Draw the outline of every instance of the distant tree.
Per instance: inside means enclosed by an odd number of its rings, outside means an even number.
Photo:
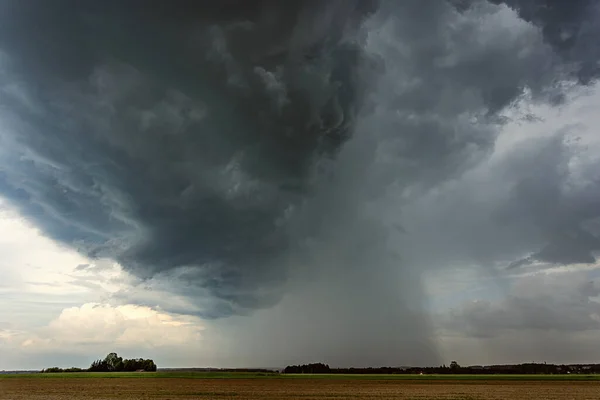
[[[53,373],[72,372],[80,372],[84,371],[83,369],[75,367],[68,368],[64,369],[57,367],[51,367],[42,370],[41,373]]]
[[[112,352],[114,353],[109,353],[104,360],[104,363],[108,366],[108,370],[111,371],[122,371],[123,369],[123,361],[122,357],[118,357],[117,353]]]
[[[460,365],[456,362],[458,361],[452,361],[450,364],[450,369],[455,370],[456,370],[460,369]]]
[[[63,372],[63,369],[62,369],[58,367],[49,367],[51,368],[47,368],[43,370],[42,369],[42,373],[58,373]]]
[[[149,372],[155,372],[157,371],[157,367],[153,360],[149,359],[147,359],[146,361],[145,359],[145,364],[144,369]]]
[[[90,366],[88,370],[88,371],[93,372],[108,372],[109,370],[108,364],[103,360],[95,360]]]
[[[135,365],[135,361],[130,359],[125,359],[123,362],[123,370],[126,371],[134,371],[136,370]]]
[[[284,369],[284,373],[299,373],[306,374],[304,373],[310,374],[329,373],[331,369],[327,364],[319,363],[300,365],[289,366]]]
[[[135,371],[142,370],[150,372],[154,372],[157,370],[157,366],[153,360],[140,358],[136,359],[124,359],[115,353],[109,353],[104,360],[97,360],[92,363],[87,371],[94,372],[108,372],[131,371]]]

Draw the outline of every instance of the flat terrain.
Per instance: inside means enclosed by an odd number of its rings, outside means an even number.
[[[0,377],[0,399],[22,400],[135,399],[276,399],[281,400],[290,399],[392,399],[505,400],[600,399],[600,380],[581,377],[577,380],[551,379],[561,377],[556,376],[539,380],[513,379],[498,376],[486,379],[455,379],[447,376],[429,377],[402,376],[316,377],[312,376],[294,377],[279,377],[266,375],[222,374],[216,375],[187,373],[184,378],[176,373],[142,373],[135,377],[115,375],[111,378],[96,374],[58,374],[54,376],[47,374]]]

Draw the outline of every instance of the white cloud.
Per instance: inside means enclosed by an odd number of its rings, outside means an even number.
[[[165,297],[155,296],[151,299],[152,307],[126,304],[127,299],[114,295],[145,290],[117,264],[109,260],[90,260],[76,252],[47,238],[7,206],[0,200],[0,296],[3,306],[0,312],[0,369],[42,368],[53,365],[86,367],[94,358],[101,357],[110,351],[118,351],[127,357],[153,357],[162,366],[197,366],[214,359],[203,334],[204,324],[197,318],[170,314],[157,308]]]
[[[21,342],[22,347],[36,351],[44,351],[68,348],[75,352],[89,352],[94,349],[111,347],[116,349],[139,348],[174,347],[185,345],[190,345],[201,340],[201,332],[203,328],[199,325],[199,321],[189,317],[175,316],[146,307],[131,305],[112,306],[108,304],[88,303],[78,307],[72,307],[63,310],[58,317],[51,321],[48,325],[25,337]]]
[[[92,361],[114,351],[127,358],[141,357],[154,359],[161,367],[203,366],[210,362],[220,363],[214,352],[214,341],[207,340],[204,336],[204,324],[196,318],[174,315],[147,307],[132,305],[116,305],[93,303],[87,303],[80,306],[66,308],[46,325],[26,331],[18,331],[0,326],[0,351],[3,356],[0,360],[0,369],[38,369],[51,366],[67,367],[72,366],[86,367]]]
[[[27,329],[43,324],[66,307],[103,299],[110,294],[127,286],[129,277],[115,263],[105,260],[90,260],[73,250],[57,243],[42,235],[40,231],[20,217],[0,199],[0,267],[0,297],[4,306],[0,314],[0,324],[10,322],[14,329]],[[79,265],[90,265],[86,270],[79,270]]]
[[[3,203],[0,198],[0,250],[3,255],[0,266],[3,273],[7,273],[14,277],[20,276],[25,279],[19,279],[21,284],[26,284],[28,278],[24,272],[23,267],[28,271],[36,271],[35,278],[40,281],[48,281],[61,278],[61,273],[67,272],[75,266],[86,261],[84,257],[73,251],[69,250],[42,236],[39,230],[27,223]]]

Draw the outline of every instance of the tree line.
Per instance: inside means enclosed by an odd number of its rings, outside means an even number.
[[[104,359],[100,359],[93,362],[88,369],[83,369],[74,367],[65,369],[54,367],[48,368],[41,371],[43,373],[74,372],[130,372],[141,371],[154,372],[157,370],[157,366],[152,359],[144,359],[140,358],[136,359],[124,359],[113,352],[108,354]]]
[[[477,374],[595,374],[600,373],[600,364],[578,364],[562,365],[542,363],[531,363],[512,365],[473,366],[463,367],[459,365],[456,361],[452,361],[449,366],[444,365],[437,367],[379,367],[357,368],[330,368],[328,364],[317,363],[287,366],[283,371],[284,374],[468,374],[472,375]]]

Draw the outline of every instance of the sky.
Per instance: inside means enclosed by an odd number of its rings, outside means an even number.
[[[530,362],[579,363],[600,362],[600,137],[600,91],[599,2],[592,0],[564,2],[546,0],[334,1],[226,1],[211,3],[155,1],[143,7],[139,1],[9,1],[0,2],[0,340],[0,370],[84,366],[114,350],[124,357],[153,358],[160,367],[282,367],[295,363],[326,362],[333,366],[440,365],[456,359],[461,365]]]

